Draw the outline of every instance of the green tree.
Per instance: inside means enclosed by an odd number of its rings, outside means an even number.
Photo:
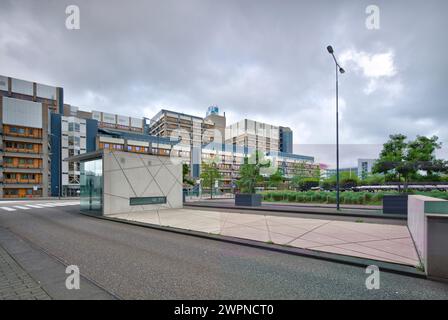
[[[269,181],[268,183],[270,187],[277,187],[277,189],[284,180],[283,172],[279,167],[274,174],[273,174],[269,177]]]
[[[319,186],[319,179],[313,177],[309,177],[307,178],[303,178],[299,183],[299,189],[302,191],[307,191],[311,190],[311,189]]]
[[[217,166],[215,162],[205,163],[206,162],[202,163],[202,168],[200,177],[202,181],[202,186],[210,189],[210,198],[213,198],[213,189],[215,185],[215,182],[220,180],[221,178],[221,174],[217,168]]]
[[[257,183],[258,183],[264,180],[260,173],[260,168],[266,168],[270,166],[270,160],[265,160],[262,153],[257,151],[249,157],[244,157],[244,163],[240,166],[239,175],[239,180],[236,182],[242,193],[255,193],[255,188]]]
[[[195,183],[192,178],[188,175],[190,175],[190,169],[188,165],[184,163],[182,166],[183,176],[183,184],[185,185],[189,185],[194,186],[195,184]]]
[[[354,174],[350,172],[340,172],[340,188],[343,189],[349,189],[357,186],[359,182],[358,177]],[[321,186],[326,190],[331,190],[336,188],[336,175],[333,175],[328,178],[322,181]]]
[[[292,188],[296,189],[300,188],[300,182],[304,179],[301,176],[295,175],[291,178],[291,180],[290,184]]]
[[[431,175],[436,172],[441,173],[447,171],[447,162],[445,161],[436,159],[435,155],[435,151],[441,148],[441,143],[438,142],[438,137],[436,136],[429,138],[422,136],[417,136],[415,140],[406,142],[407,137],[401,134],[395,135],[391,135],[389,140],[384,144],[378,160],[373,167],[373,173],[382,173],[398,182],[399,191],[401,191],[401,183],[403,180],[403,191],[406,192],[411,178],[415,179],[419,176],[421,171],[425,171],[427,175]]]
[[[302,184],[300,183],[306,178],[312,177],[304,161],[302,161],[294,165],[294,171],[293,176],[291,180],[291,186],[296,189],[297,189],[301,188]],[[320,168],[319,170],[319,179],[320,177]]]
[[[314,168],[312,177],[315,179],[319,180],[320,182],[321,178],[321,170],[319,165],[318,165]]]
[[[360,181],[360,184],[363,185],[383,185],[385,182],[385,176],[382,174],[372,174],[368,175],[365,175],[365,178]]]

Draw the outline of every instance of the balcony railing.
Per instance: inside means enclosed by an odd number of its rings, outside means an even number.
[[[8,179],[4,178],[4,183],[7,184],[41,184],[41,181],[34,179]]]

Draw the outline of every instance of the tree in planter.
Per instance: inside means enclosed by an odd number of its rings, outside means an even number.
[[[241,193],[254,194],[256,185],[263,180],[263,178],[260,173],[260,169],[270,167],[270,161],[264,159],[263,154],[258,151],[252,154],[250,158],[246,157],[244,159],[244,163],[240,167],[239,173],[240,179],[236,182]]]
[[[411,178],[420,174],[419,171],[424,171],[428,174],[447,172],[447,162],[436,158],[434,154],[436,150],[441,148],[441,143],[438,142],[438,137],[434,136],[430,138],[419,136],[413,141],[406,142],[407,137],[401,134],[391,135],[389,140],[385,143],[378,159],[373,168],[373,173],[381,173],[385,174],[387,178],[391,178],[398,183],[399,192],[402,192],[401,183],[403,180],[403,192],[407,192],[407,187]]]
[[[218,181],[222,177],[220,172],[218,171],[216,163],[212,161],[213,162],[207,163],[202,163],[202,168],[200,178],[201,178],[203,187],[210,188],[210,197],[212,200],[213,196],[213,189],[216,181]]]

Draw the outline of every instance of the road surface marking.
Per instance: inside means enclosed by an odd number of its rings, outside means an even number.
[[[6,207],[0,207],[0,209],[2,209],[8,211],[15,211],[17,210],[12,208]]]
[[[37,205],[44,207],[53,207],[53,205],[46,204],[42,203],[40,203]]]
[[[27,207],[21,206],[12,206],[15,208],[20,209],[27,210],[32,209]]]
[[[53,207],[58,206],[54,203],[46,203],[45,205],[49,207]]]
[[[31,205],[30,204],[26,205],[27,207],[36,208],[44,208],[42,206],[36,205]]]

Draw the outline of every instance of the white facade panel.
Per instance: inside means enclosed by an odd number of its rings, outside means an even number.
[[[4,76],[0,76],[0,90],[8,91],[8,78]]]
[[[143,126],[143,119],[135,118],[131,118],[131,127],[140,128],[144,127]]]
[[[42,104],[30,101],[15,99],[13,98],[3,97],[3,123],[6,124],[36,128],[42,128]]]
[[[116,116],[114,114],[106,113],[103,112],[103,118],[102,122],[112,124],[116,124]]]
[[[102,142],[107,143],[120,144],[124,144],[124,139],[115,138],[111,138],[102,136],[100,138],[99,136],[99,141]]]
[[[156,146],[159,148],[166,149],[171,149],[171,145],[167,144],[153,144],[153,147]]]
[[[61,144],[62,147],[68,147],[68,136],[66,135],[62,135]]]
[[[86,134],[86,123],[84,119],[80,119],[79,122],[80,120],[80,135],[81,135],[85,136]]]
[[[141,141],[132,140],[128,140],[127,143],[128,145],[135,146],[149,147],[149,142]]]
[[[46,85],[41,84],[37,84],[36,87],[36,96],[39,97],[49,99],[56,100],[56,87],[54,87]]]
[[[28,81],[17,79],[12,78],[12,92],[18,93],[21,94],[33,96],[33,83]]]
[[[63,148],[61,154],[62,152],[62,154],[61,158],[64,159],[68,158],[69,154],[68,155],[68,150],[67,148]],[[64,160],[62,163],[66,163]],[[66,170],[67,172],[68,170],[68,166]],[[67,143],[68,145],[68,142]]]
[[[64,185],[68,185],[68,174],[62,174],[62,184]]]
[[[129,117],[117,115],[117,124],[121,126],[125,126],[129,127]]]
[[[61,124],[61,128],[62,132],[67,132],[68,130],[68,122],[67,120],[63,120]]]
[[[101,121],[101,112],[96,111],[92,111],[92,119],[99,121]]]
[[[71,116],[77,116],[77,112],[79,111],[79,107],[75,106],[70,106],[69,111]]]
[[[178,114],[170,112],[167,112],[166,115],[170,117],[178,118]]]

